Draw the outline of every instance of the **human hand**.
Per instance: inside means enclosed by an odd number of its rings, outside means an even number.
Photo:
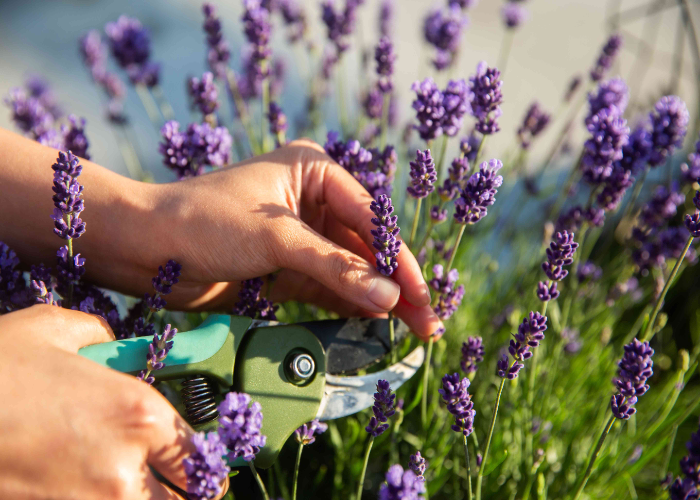
[[[170,306],[199,309],[228,308],[235,302],[240,281],[282,270],[273,289],[272,300],[279,301],[292,299],[316,304],[345,316],[380,316],[393,309],[419,337],[426,339],[442,325],[430,306],[430,295],[419,266],[408,248],[404,247],[398,257],[398,268],[390,280],[375,270],[370,203],[373,199],[352,176],[328,157],[320,146],[308,140],[300,140],[270,153],[203,176],[176,183],[157,186],[155,214],[162,227],[142,236],[155,251],[154,265],[172,257],[183,265],[181,281],[168,298]]]
[[[0,317],[0,407],[0,498],[15,499],[58,498],[105,499],[183,499],[157,480],[149,467],[156,470],[175,485],[186,491],[186,480],[181,460],[194,449],[190,441],[193,431],[157,391],[134,378],[103,367],[76,354],[79,347],[114,340],[111,330],[101,318],[76,311],[45,305],[39,305]]]

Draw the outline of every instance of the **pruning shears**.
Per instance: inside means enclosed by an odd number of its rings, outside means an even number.
[[[296,428],[314,419],[331,420],[354,414],[371,406],[377,380],[386,379],[395,390],[412,376],[422,364],[425,356],[423,346],[417,347],[401,361],[383,370],[362,376],[351,375],[380,361],[389,351],[389,320],[356,318],[287,324],[226,315],[210,315],[200,326],[187,332],[179,332],[162,369],[151,373],[157,381],[171,380],[179,391],[167,397],[182,416],[198,431],[216,428],[219,415],[216,408],[227,392],[233,391],[246,393],[261,404],[264,417],[262,431],[267,438],[266,444],[256,457],[255,464],[263,469],[271,466],[285,442]],[[80,349],[79,354],[109,368],[135,375],[146,367],[146,358],[151,338],[142,337],[93,345]],[[397,341],[406,336],[407,328],[395,319]],[[230,464],[235,467],[246,463],[239,459]]]

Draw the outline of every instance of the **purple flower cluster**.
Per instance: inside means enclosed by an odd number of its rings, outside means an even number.
[[[357,8],[362,4],[364,0],[345,0],[344,8],[336,9],[335,0],[324,0],[321,5],[322,7],[322,19],[327,29],[327,36],[329,40],[335,47],[336,51],[335,58],[335,63],[339,59],[340,55],[350,47],[347,38],[354,32],[357,12]]]
[[[411,88],[416,94],[416,98],[411,105],[416,112],[416,116],[418,123],[415,127],[418,131],[422,140],[429,141],[435,139],[443,133],[442,127],[445,110],[443,100],[443,95],[432,78],[427,78],[421,82],[414,82]]]
[[[261,296],[262,289],[264,282],[260,277],[241,281],[241,289],[238,294],[239,300],[235,305],[233,310],[233,314],[241,316],[247,316],[253,318],[260,318],[274,321],[277,319],[275,314],[278,308],[273,302]]]
[[[534,101],[530,106],[527,111],[522,124],[517,131],[517,135],[522,149],[526,150],[530,147],[532,140],[542,132],[547,126],[551,119],[551,115],[542,109],[537,101]]]
[[[391,195],[394,176],[396,170],[397,156],[393,146],[387,146],[381,152],[377,149],[366,150],[362,148],[359,141],[351,140],[346,143],[340,140],[337,132],[329,132],[324,147],[328,155],[356,178],[368,191],[373,198],[383,195]]]
[[[471,110],[469,102],[471,93],[465,81],[461,79],[459,80],[450,80],[443,92],[443,105],[445,112],[442,121],[442,132],[449,137],[453,137],[457,135],[462,127],[463,117]]]
[[[584,221],[595,227],[601,227],[605,220],[605,211],[600,208],[590,207],[585,209],[580,206],[575,206],[570,209],[559,217],[556,224],[556,231],[560,232],[564,231],[575,232],[579,230]]]
[[[627,170],[618,163],[614,163],[612,169],[612,173],[603,183],[603,187],[596,197],[597,203],[606,211],[611,211],[616,209],[623,198],[628,188],[634,185],[635,179],[632,175],[632,170]]]
[[[685,104],[678,96],[664,96],[655,104],[654,111],[650,112],[651,129],[651,141],[652,147],[648,161],[650,166],[654,167],[663,164],[669,156],[673,154],[674,150],[681,147],[689,124],[689,114]]]
[[[622,45],[622,37],[614,33],[607,41],[602,50],[594,66],[590,72],[590,79],[595,82],[600,81],[611,67],[618,52]]]
[[[657,228],[661,226],[677,214],[677,207],[681,205],[685,202],[685,196],[678,191],[678,187],[675,183],[670,189],[664,185],[659,185],[655,190],[652,197],[643,207],[639,216],[639,219],[646,228]]]
[[[681,471],[684,477],[677,477],[670,487],[669,491],[671,500],[696,500],[700,495],[700,430],[690,435],[690,439],[686,444],[688,454],[680,460],[680,466]]]
[[[688,155],[687,162],[681,164],[681,175],[684,183],[691,184],[696,183],[700,183],[700,140],[696,142],[694,151]]]
[[[447,406],[448,411],[455,417],[455,423],[451,427],[454,431],[463,433],[464,436],[469,436],[473,431],[473,425],[476,412],[473,408],[474,405],[468,390],[471,381],[466,377],[460,379],[459,374],[455,373],[452,375],[446,374],[442,379],[442,388],[438,390]]]
[[[251,403],[251,397],[244,393],[228,392],[218,407],[219,416],[219,427],[218,432],[222,441],[228,450],[228,460],[232,461],[238,458],[250,462],[266,443],[266,437],[260,433],[263,417],[260,403],[256,402]]]
[[[408,470],[404,471],[401,465],[396,464],[391,466],[385,476],[386,482],[379,488],[378,500],[422,500],[424,497],[420,494],[425,493],[425,484],[423,480],[419,479],[412,470]]]
[[[649,388],[646,380],[653,375],[653,364],[652,357],[655,351],[649,347],[649,342],[641,342],[636,339],[624,346],[624,355],[618,363],[618,370],[617,377],[612,380],[619,393],[611,397],[611,408],[615,418],[626,420],[637,411],[634,405],[639,397],[646,393]]]
[[[19,268],[20,262],[15,252],[7,245],[0,241],[0,314],[8,312],[24,307],[26,284]]]
[[[79,44],[80,53],[86,66],[90,72],[92,78],[95,83],[102,88],[109,99],[109,103],[107,108],[109,119],[116,123],[123,123],[126,119],[123,114],[123,102],[126,92],[125,86],[119,77],[115,74],[106,70],[107,54],[107,49],[103,42],[99,31],[95,30],[91,30],[80,39]]]
[[[210,72],[205,72],[201,78],[193,77],[188,81],[188,92],[191,99],[192,105],[196,107],[205,116],[213,114],[219,108],[218,99],[218,92],[214,80],[214,75]]]
[[[587,128],[591,135],[584,145],[584,152],[580,162],[583,173],[583,178],[588,182],[595,185],[602,183],[612,175],[612,164],[622,158],[622,147],[628,143],[629,135],[629,128],[625,119],[621,118],[614,109],[604,108],[588,119]]]
[[[14,88],[4,100],[5,104],[11,109],[12,115],[12,120],[16,127],[32,139],[37,140],[49,130],[50,130],[53,124],[53,117],[38,98],[33,97],[24,90],[19,88]]]
[[[625,82],[620,78],[614,78],[604,82],[599,83],[597,89],[596,93],[589,93],[588,97],[589,107],[587,122],[600,111],[607,108],[613,114],[619,116],[623,115],[629,101],[629,89]]]
[[[152,297],[147,295],[144,299],[146,305],[151,312],[156,312],[164,308],[166,303],[162,296],[172,293],[172,286],[178,283],[182,268],[180,264],[174,260],[170,259],[165,266],[159,266],[158,275],[152,279],[152,285],[155,291]]]
[[[392,214],[394,210],[391,199],[384,195],[380,195],[377,199],[370,204],[370,208],[376,217],[372,218],[370,222],[378,228],[371,230],[371,233],[374,238],[373,246],[378,251],[375,255],[377,271],[386,276],[390,276],[398,266],[396,259],[400,251],[401,241],[397,239],[400,229],[397,224],[397,216]]]
[[[512,29],[516,28],[528,19],[528,11],[516,1],[509,1],[501,8],[501,14],[506,28]]]
[[[429,149],[422,151],[416,150],[416,160],[410,162],[410,171],[411,183],[407,189],[408,194],[414,198],[420,199],[428,196],[434,189],[434,184],[437,180],[437,174],[433,158]]]
[[[454,217],[456,221],[461,224],[474,224],[478,222],[487,215],[487,207],[495,204],[495,196],[497,193],[497,188],[502,185],[503,179],[497,172],[503,166],[500,160],[492,159],[487,162],[483,162],[480,166],[480,170],[471,175],[461,192],[461,196],[456,200]]]
[[[256,66],[263,72],[263,76],[266,76],[266,70],[265,66],[271,54],[271,50],[269,46],[271,33],[270,14],[269,10],[263,6],[261,0],[243,0],[244,12],[242,18],[243,25],[246,38],[252,48],[252,58],[255,62]]]
[[[424,475],[426,470],[428,466],[428,462],[421,455],[420,451],[415,451],[417,452],[409,457],[409,468],[414,472],[417,477],[418,481],[425,481]]]
[[[378,391],[374,393],[374,404],[372,407],[373,414],[367,427],[365,428],[366,432],[376,438],[389,428],[389,424],[385,422],[396,413],[394,408],[396,395],[392,393],[389,382],[385,380],[379,380],[376,387]]]
[[[382,0],[380,5],[379,22],[379,28],[380,36],[385,37],[390,37],[392,33],[392,23],[394,16],[394,7],[393,0]]]
[[[510,341],[508,350],[511,356],[517,361],[523,361],[530,358],[533,354],[529,349],[539,346],[540,341],[544,340],[545,337],[543,332],[547,330],[547,317],[537,312],[531,311],[528,317],[524,318],[522,322],[518,327],[518,331]]]
[[[574,255],[579,244],[574,241],[574,234],[567,231],[555,233],[554,238],[546,252],[548,260],[542,264],[542,269],[549,278],[554,281],[562,281],[568,274],[568,270],[564,270],[564,266],[568,266],[572,264]]]
[[[177,333],[177,328],[172,328],[170,324],[166,324],[161,335],[154,333],[152,342],[149,346],[147,357],[147,368],[139,373],[137,378],[151,385],[155,382],[155,377],[150,374],[153,372],[161,369],[165,366],[164,361],[174,344],[174,338]]]
[[[328,429],[328,425],[319,421],[317,418],[312,421],[304,424],[302,426],[295,430],[295,436],[298,443],[305,445],[309,445],[314,443],[317,435],[324,433]]]
[[[451,269],[446,275],[442,265],[436,264],[433,268],[434,277],[430,282],[430,286],[439,294],[434,310],[440,319],[444,321],[450,318],[457,310],[460,306],[465,293],[465,289],[463,285],[455,286],[460,274],[457,269]]]
[[[482,337],[473,337],[469,336],[466,342],[463,342],[461,350],[462,352],[462,358],[460,363],[462,370],[466,373],[473,373],[477,371],[479,363],[483,361],[485,351],[483,346]]]
[[[501,91],[502,83],[499,69],[488,67],[487,63],[482,60],[477,66],[475,75],[469,78],[469,87],[471,91],[470,99],[472,112],[477,121],[475,129],[482,134],[487,135],[493,134],[499,131],[500,127],[497,120],[502,114],[500,106],[503,101],[503,96]]]
[[[82,198],[83,186],[78,183],[77,178],[82,173],[82,168],[77,157],[69,150],[67,153],[59,152],[57,160],[52,166],[54,172],[53,187],[53,200],[55,208],[51,217],[54,221],[54,233],[63,239],[70,240],[80,237],[85,231],[85,223],[80,219],[80,215],[84,208],[84,203]]]
[[[285,68],[284,63],[280,60],[273,60],[268,71],[263,72],[254,57],[254,51],[249,47],[244,47],[241,54],[242,64],[242,72],[238,75],[236,79],[240,95],[245,100],[249,100],[255,98],[259,98],[262,94],[262,84],[264,79],[267,78],[269,83],[269,91],[271,99],[276,99],[280,95],[284,78]]]
[[[192,438],[196,451],[182,461],[187,478],[187,487],[188,497],[192,500],[209,500],[221,494],[222,486],[227,477],[230,470],[224,458],[227,453],[227,449],[217,432],[211,432],[207,434],[200,432],[195,434]]]
[[[451,201],[457,196],[458,196],[462,188],[466,177],[470,169],[469,160],[465,157],[454,158],[448,170],[448,177],[444,180],[443,185],[437,188],[438,193],[443,201]]]
[[[270,132],[275,138],[278,147],[285,145],[286,142],[285,137],[285,133],[288,127],[286,115],[282,111],[282,110],[276,102],[271,101],[269,105],[267,116],[270,127]]]
[[[622,149],[622,158],[614,163],[619,166],[635,175],[645,169],[648,161],[652,146],[651,135],[648,129],[648,120],[641,120],[634,128],[634,130],[630,133],[628,143]]]
[[[186,130],[181,132],[179,123],[175,121],[167,121],[160,131],[163,141],[159,146],[159,151],[163,157],[164,165],[174,171],[179,179],[201,175],[207,165],[214,167],[221,167],[231,162],[231,154],[232,138],[225,126],[212,128],[207,122],[201,124],[193,123],[189,125]]]
[[[696,213],[692,214],[686,214],[684,219],[684,223],[686,228],[690,235],[696,238],[700,237],[700,212],[698,212],[700,203],[696,201],[695,205],[697,207]],[[699,200],[698,199],[697,191],[694,200]]]
[[[462,31],[468,23],[468,19],[458,6],[451,5],[447,8],[434,10],[425,18],[423,26],[423,33],[426,41],[437,49],[437,55],[433,62],[436,69],[441,70],[448,68],[453,64],[461,42]]]
[[[157,85],[159,78],[159,65],[150,61],[150,35],[147,29],[143,27],[139,20],[122,15],[114,22],[109,23],[104,27],[112,54],[120,66],[126,70],[132,84],[143,84],[149,87]]]
[[[278,0],[277,5],[284,23],[287,27],[288,31],[288,41],[293,44],[303,39],[306,33],[307,27],[307,23],[306,14],[296,0]]]
[[[393,65],[396,58],[394,51],[393,44],[388,37],[381,37],[375,51],[375,60],[377,64],[376,72],[379,77],[378,88],[382,93],[390,93],[393,89],[393,85],[390,77],[392,76],[394,69]]]
[[[210,68],[217,78],[222,79],[226,78],[226,72],[230,58],[230,50],[227,41],[223,38],[222,31],[221,21],[217,14],[215,6],[210,3],[203,3],[202,10],[205,17],[203,28],[206,34],[206,38],[208,50],[207,55],[207,60]]]

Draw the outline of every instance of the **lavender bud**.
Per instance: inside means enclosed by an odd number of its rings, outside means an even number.
[[[469,78],[469,87],[472,92],[471,97],[471,101],[472,115],[476,118],[477,122],[475,129],[482,134],[486,135],[497,133],[500,129],[497,120],[501,113],[500,105],[503,101],[501,89],[503,83],[500,79],[500,71],[495,68],[490,68],[483,60],[477,66],[475,75]]]
[[[376,438],[389,428],[389,424],[387,424],[388,418],[392,417],[395,413],[394,407],[396,395],[392,393],[389,383],[385,380],[379,380],[377,383],[377,391],[374,395],[374,404],[372,407],[373,414],[367,427],[365,428],[366,432]]]
[[[221,494],[222,486],[227,477],[230,470],[224,458],[227,452],[226,446],[221,441],[219,434],[215,432],[204,433],[199,431],[192,436],[192,442],[195,447],[195,451],[182,461],[187,478],[187,486],[188,498],[195,500],[209,500]]]
[[[423,151],[417,150],[415,161],[410,162],[410,166],[411,186],[407,187],[407,191],[413,198],[426,198],[434,189],[434,184],[437,179],[437,174],[434,162],[429,149]]]
[[[505,27],[512,29],[516,28],[528,19],[528,12],[524,7],[514,2],[508,2],[501,8],[501,13]]]
[[[420,494],[425,492],[425,483],[419,479],[412,470],[408,470],[404,471],[400,465],[397,464],[390,467],[385,477],[387,481],[379,488],[378,500],[421,500],[424,498]]]
[[[218,99],[218,92],[214,80],[214,75],[210,72],[205,72],[201,78],[192,77],[189,81],[188,88],[189,94],[192,100],[192,104],[198,108],[203,115],[209,115],[215,112],[219,108]]]
[[[473,373],[477,371],[479,363],[483,361],[485,351],[483,346],[481,337],[469,337],[467,341],[462,343],[462,359],[460,363],[462,370],[467,373]]]
[[[611,67],[618,52],[622,44],[622,37],[617,34],[613,34],[604,45],[595,65],[590,72],[590,77],[592,81],[596,82],[601,80],[605,74]]]
[[[461,224],[474,224],[478,222],[487,215],[487,207],[495,204],[495,195],[498,193],[497,188],[501,186],[503,181],[502,176],[496,174],[501,167],[502,169],[502,164],[499,160],[493,159],[488,162],[483,162],[480,166],[480,170],[470,177],[461,193],[460,198],[456,200],[454,217],[457,222]]]
[[[637,411],[633,406],[636,402],[638,397],[646,393],[649,388],[647,380],[653,373],[653,364],[652,357],[655,351],[649,347],[649,342],[641,342],[635,339],[630,343],[625,345],[623,358],[618,363],[618,373],[613,382],[619,392],[611,398],[611,408],[616,418],[627,419]]]
[[[421,455],[420,451],[418,451],[409,457],[409,467],[416,475],[419,481],[425,481],[424,475],[428,465],[427,461]]]
[[[328,425],[319,421],[317,418],[312,421],[303,425],[295,430],[295,436],[298,443],[305,445],[309,445],[314,443],[316,438],[315,436],[324,433],[328,429]]]
[[[377,74],[379,77],[378,88],[383,93],[389,93],[394,89],[390,78],[392,76],[394,69],[393,65],[396,58],[394,51],[392,42],[386,37],[381,37],[375,51],[375,58],[377,65]]]
[[[544,282],[540,281],[537,286],[537,290],[536,293],[539,300],[543,302],[547,302],[555,299],[559,296],[559,292],[557,289],[557,282],[555,281],[551,282],[547,281]]]
[[[416,98],[411,105],[416,112],[416,116],[418,123],[415,127],[418,131],[421,139],[428,141],[435,139],[443,133],[442,126],[445,111],[443,94],[431,78],[427,78],[421,82],[414,82],[411,88],[416,94]]]
[[[229,450],[227,457],[230,461],[241,458],[249,463],[266,443],[266,437],[260,433],[263,417],[260,403],[256,402],[251,403],[251,397],[247,394],[243,393],[229,392],[218,406],[218,410],[220,415],[218,432],[222,441]]]

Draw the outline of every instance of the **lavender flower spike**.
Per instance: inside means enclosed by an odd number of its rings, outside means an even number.
[[[688,454],[680,460],[680,466],[681,471],[684,477],[675,479],[669,490],[671,500],[697,500],[700,487],[700,429],[691,435],[690,439],[686,444]]]
[[[434,189],[434,184],[437,180],[437,174],[434,162],[429,149],[423,151],[417,150],[415,161],[410,162],[410,168],[411,184],[407,189],[408,194],[415,198],[426,198]]]
[[[392,393],[389,382],[385,380],[379,380],[377,383],[377,391],[374,395],[374,404],[372,407],[373,414],[368,425],[365,429],[367,433],[376,438],[389,428],[389,424],[385,422],[396,413],[394,408],[396,395]]]
[[[69,152],[59,152],[57,160],[51,167],[54,171],[53,192],[54,211],[51,217],[54,221],[54,233],[63,239],[70,240],[80,237],[85,231],[85,224],[79,216],[84,209],[84,203],[82,198],[83,186],[78,183],[77,178],[82,173],[82,168],[77,157]]]
[[[443,105],[445,112],[442,122],[442,128],[445,135],[452,137],[458,134],[462,127],[463,118],[470,110],[469,100],[471,99],[471,92],[464,80],[450,80],[446,88],[443,93]]]
[[[315,436],[324,433],[328,429],[328,425],[319,421],[317,418],[312,421],[303,425],[295,430],[295,436],[298,443],[305,445],[309,445],[314,443],[316,438]]]
[[[517,132],[518,139],[523,150],[529,149],[533,139],[539,135],[544,130],[551,120],[551,115],[542,109],[537,101],[535,101],[530,106],[527,111],[522,124],[519,128]]]
[[[165,365],[163,361],[166,358],[174,343],[174,338],[177,333],[177,328],[172,328],[170,324],[166,324],[161,335],[155,333],[147,355],[147,368],[139,373],[137,378],[144,381],[151,386],[155,382],[155,378],[150,373],[162,369]]]
[[[226,77],[226,71],[230,57],[230,50],[227,42],[223,38],[221,30],[221,20],[217,15],[215,7],[210,3],[204,3],[202,8],[205,18],[203,27],[207,37],[206,39],[208,48],[207,60],[210,68],[217,78],[222,79]]]
[[[219,495],[230,470],[224,458],[227,450],[218,433],[214,432],[205,433],[201,432],[195,434],[192,438],[196,451],[182,461],[187,478],[187,486],[188,498],[192,500],[210,500]]]
[[[383,93],[390,93],[393,89],[393,85],[390,79],[394,71],[393,65],[396,58],[392,43],[388,37],[381,37],[375,51],[375,58],[377,65],[377,69],[376,70],[379,77],[378,88]]]
[[[150,55],[150,36],[148,32],[142,25],[139,20],[122,15],[115,22],[108,23],[105,27],[105,32],[107,35],[112,53],[121,67],[126,69],[134,65],[140,65],[146,62]]]
[[[508,350],[511,356],[518,361],[523,361],[530,358],[534,354],[529,350],[538,346],[545,337],[544,332],[547,328],[547,317],[542,315],[538,312],[531,311],[529,314],[518,327],[518,332],[510,342]]]
[[[274,101],[270,101],[267,117],[270,127],[270,132],[275,138],[278,147],[286,145],[285,133],[288,127],[286,115],[283,113],[281,108]]]
[[[516,28],[528,19],[528,11],[522,6],[515,2],[507,2],[502,8],[501,13],[505,26],[510,29]]]
[[[428,464],[424,457],[422,457],[420,451],[419,451],[409,457],[409,467],[416,475],[418,480],[425,481],[424,475],[427,468]]]
[[[502,83],[500,79],[500,70],[488,67],[487,63],[482,60],[477,66],[475,75],[469,78],[469,87],[472,92],[471,97],[471,101],[472,115],[476,118],[477,122],[475,127],[478,132],[485,135],[494,134],[500,130],[497,120],[501,113],[500,105],[503,101],[503,96],[501,91]]]
[[[615,58],[622,44],[622,39],[620,35],[614,33],[608,40],[602,49],[601,53],[598,58],[595,65],[590,72],[590,77],[592,81],[596,82],[601,80],[607,71],[611,68]]]
[[[474,224],[478,222],[487,215],[487,207],[495,204],[495,195],[498,193],[497,188],[502,185],[503,179],[497,172],[503,166],[501,161],[494,159],[482,163],[479,171],[475,173],[470,177],[461,193],[460,198],[456,200],[454,217],[456,221],[461,224]]]
[[[655,351],[649,347],[649,342],[641,342],[635,339],[630,343],[625,345],[623,358],[618,363],[618,376],[612,380],[619,393],[611,397],[611,408],[615,418],[627,420],[636,410],[633,405],[637,402],[637,398],[647,392],[649,388],[647,381],[653,373],[653,364],[652,357]]]
[[[664,163],[669,156],[673,154],[674,150],[681,147],[689,125],[689,113],[685,104],[678,96],[663,96],[655,105],[654,111],[650,114],[651,126],[652,126],[651,137],[652,148],[649,159],[649,165],[653,167]]]
[[[260,403],[256,402],[251,403],[251,397],[247,394],[243,393],[229,392],[223,401],[219,404],[218,409],[220,415],[219,422],[219,435],[229,451],[227,456],[230,461],[241,458],[249,463],[266,443],[266,437],[260,433],[263,419]]]
[[[418,123],[415,127],[418,131],[421,138],[426,141],[430,141],[441,135],[443,131],[442,126],[445,111],[443,94],[431,78],[427,78],[421,82],[414,82],[411,88],[416,93],[416,97],[412,104],[413,109],[416,111],[416,116]]]
[[[377,270],[382,274],[389,277],[398,266],[396,257],[400,251],[401,241],[397,239],[400,229],[397,224],[397,216],[392,215],[394,208],[390,198],[385,195],[380,195],[377,199],[370,204],[370,208],[376,216],[370,220],[377,228],[370,231],[374,238],[373,247],[379,251],[375,254]]]
[[[485,352],[481,337],[469,337],[466,342],[463,342],[462,347],[462,359],[460,363],[462,370],[466,373],[473,373],[477,371],[479,363],[483,361]]]
[[[605,181],[612,175],[613,163],[622,159],[623,155],[622,148],[628,143],[630,130],[625,119],[618,116],[615,108],[604,108],[588,120],[587,127],[592,136],[584,143],[584,152],[580,162],[584,179],[591,184],[599,184]]]
[[[438,390],[447,406],[448,411],[455,417],[455,423],[451,427],[454,431],[463,433],[464,436],[469,436],[473,431],[473,424],[476,412],[473,408],[474,405],[468,392],[468,388],[470,384],[470,380],[466,377],[460,379],[459,374],[455,373],[452,375],[446,374],[442,380],[442,389]]]
[[[385,477],[386,481],[380,488],[378,496],[379,500],[423,500],[424,498],[421,494],[425,492],[425,483],[418,478],[412,470],[406,470],[404,473],[402,466],[397,464],[390,467]]]
[[[554,281],[560,281],[568,275],[568,271],[562,268],[573,264],[573,257],[579,245],[574,240],[574,234],[567,231],[563,231],[555,234],[554,238],[546,252],[548,261],[542,264],[542,268],[549,278]],[[547,293],[551,295],[554,290],[549,289]]]
[[[245,280],[241,282],[241,289],[238,294],[239,300],[235,305],[233,313],[240,316],[247,316],[255,319],[260,318],[274,321],[276,318],[275,312],[279,308],[269,300],[263,297],[261,293],[264,282],[261,278],[254,278],[249,280]]]
[[[193,105],[197,107],[204,116],[210,115],[216,111],[219,107],[218,100],[218,92],[214,80],[214,75],[210,72],[205,72],[201,78],[192,77],[189,81],[188,85],[188,89]]]
[[[261,0],[243,0],[244,12],[242,19],[245,35],[253,49],[252,58],[258,68],[265,70],[264,66],[271,54],[271,50],[269,46],[270,37],[271,33],[270,14],[269,10],[263,7]]]

